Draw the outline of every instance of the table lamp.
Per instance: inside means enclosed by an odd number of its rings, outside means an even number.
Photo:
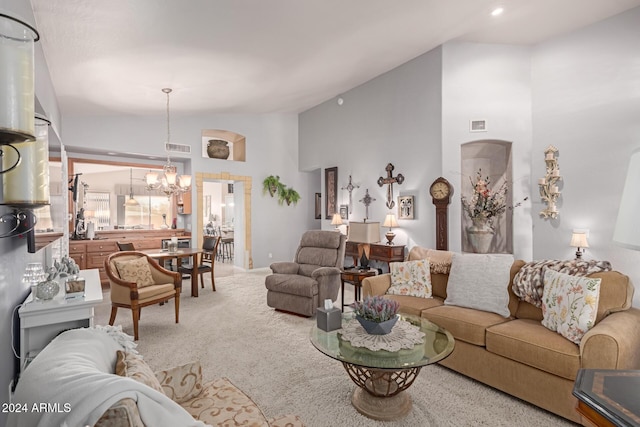
[[[342,219],[339,213],[334,213],[332,218],[331,225],[334,225],[336,231],[339,231],[339,226],[343,224]]]
[[[392,227],[398,227],[398,223],[397,222],[394,214],[387,214],[383,223],[383,227],[389,227],[389,231],[385,234],[385,236],[388,240],[387,245],[391,245],[393,244],[393,240],[395,237],[395,233],[392,232]]]
[[[589,246],[586,236],[586,231],[578,230],[573,230],[573,232],[570,244],[571,247],[577,247],[576,254],[576,260],[582,259],[582,255],[584,252],[584,248],[588,248]]]

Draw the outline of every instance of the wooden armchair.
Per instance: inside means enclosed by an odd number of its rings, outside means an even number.
[[[142,307],[159,303],[163,303],[172,298],[175,300],[175,322],[179,324],[179,307],[182,279],[180,273],[168,270],[159,265],[155,260],[142,253],[134,251],[124,251],[113,253],[105,259],[105,268],[110,284],[111,292],[110,292],[112,307],[109,324],[113,326],[116,316],[118,307],[128,308],[132,311],[134,331],[134,339],[138,341],[138,324]]]

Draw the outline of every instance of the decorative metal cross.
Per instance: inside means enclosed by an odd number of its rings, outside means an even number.
[[[349,193],[349,201],[348,210],[349,214],[352,214],[352,191],[355,189],[361,187],[358,185],[354,185],[352,182],[352,177],[353,176],[349,175],[349,182],[347,186],[341,188],[342,190],[346,189]]]
[[[364,197],[360,200],[365,206],[365,218],[363,219],[367,220],[369,218],[368,216],[368,212],[369,206],[371,202],[376,200],[369,195],[368,189],[366,189],[366,193]]]
[[[395,205],[395,203],[393,200],[393,184],[396,183],[400,185],[404,182],[404,177],[402,174],[398,174],[395,178],[392,174],[394,167],[390,162],[385,169],[387,172],[387,178],[380,177],[377,182],[381,188],[386,183],[388,185],[387,194],[387,200],[386,205],[388,209],[392,209]]]

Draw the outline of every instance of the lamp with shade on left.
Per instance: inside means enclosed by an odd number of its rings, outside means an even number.
[[[334,213],[332,218],[331,225],[334,225],[336,231],[339,231],[339,226],[343,224],[341,215],[338,213]]]
[[[391,245],[393,244],[393,240],[395,237],[395,233],[391,232],[393,227],[398,227],[398,224],[395,215],[390,213],[391,214],[387,214],[383,223],[383,227],[389,227],[389,231],[385,234],[385,236],[388,240],[387,245]]]
[[[587,239],[587,230],[573,230],[570,246],[577,248],[576,253],[576,259],[578,260],[582,259],[582,255],[584,252],[584,248],[588,248],[589,246]]]

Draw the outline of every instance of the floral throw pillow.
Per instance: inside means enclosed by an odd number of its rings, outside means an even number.
[[[547,268],[544,273],[544,283],[542,307],[543,317],[542,324],[549,329],[557,332],[574,343],[579,344],[584,335],[594,324],[596,318],[599,299],[599,294],[601,279],[570,275],[565,273],[561,273]]]
[[[424,298],[431,298],[432,294],[432,287],[431,282],[429,260],[427,259],[418,260],[403,262],[394,262],[390,263],[390,267],[391,285],[386,294],[413,296]]]
[[[147,259],[144,257],[134,259],[125,261],[115,261],[116,267],[121,279],[127,281],[136,283],[138,288],[153,285],[154,281],[151,273]]]

